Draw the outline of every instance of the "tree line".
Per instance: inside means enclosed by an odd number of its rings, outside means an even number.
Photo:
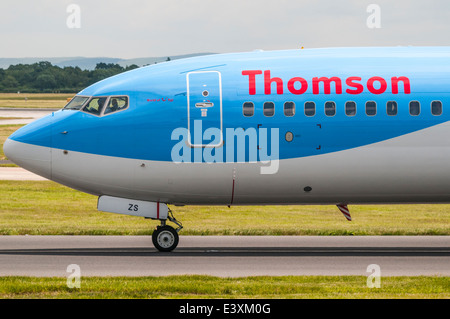
[[[32,64],[24,64],[12,65],[5,69],[0,69],[0,92],[7,93],[14,93],[18,92],[31,93],[76,93],[88,86],[96,82],[117,74],[137,68],[135,64],[125,67],[112,63],[97,63],[94,70],[83,70],[78,67],[60,67],[52,65],[50,62],[43,61]]]

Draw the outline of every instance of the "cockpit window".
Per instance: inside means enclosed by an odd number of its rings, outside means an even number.
[[[71,99],[71,101],[63,108],[66,110],[80,110],[87,101],[89,98],[90,97],[80,96],[75,96],[75,97]]]
[[[106,101],[107,97],[94,97],[89,101],[83,109],[84,113],[85,112],[100,116],[101,113],[104,105]]]
[[[126,109],[128,106],[128,97],[124,96],[115,96],[111,97],[106,108],[105,107],[104,115],[108,114]]]

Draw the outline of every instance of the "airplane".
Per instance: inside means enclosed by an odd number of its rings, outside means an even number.
[[[348,204],[450,203],[450,113],[446,108],[450,103],[450,47],[347,47],[244,52],[211,55],[170,61],[129,71],[98,82],[82,90],[62,109],[25,126],[13,133],[3,145],[6,156],[20,166],[44,177],[77,190],[98,196],[98,210],[147,218],[160,221],[152,235],[153,244],[160,251],[167,252],[177,248],[182,223],[174,217],[168,205],[241,205],[334,204],[351,221]]]

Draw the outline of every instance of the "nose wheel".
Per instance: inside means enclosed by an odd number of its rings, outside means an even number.
[[[164,252],[169,252],[176,248],[179,242],[179,238],[178,234],[174,228],[170,226],[167,225],[163,226],[158,226],[152,235],[152,240],[154,245],[159,251]]]
[[[173,217],[171,210],[169,209],[168,219],[179,227],[176,229],[171,226],[166,225],[166,220],[161,220],[161,225],[156,227],[152,235],[152,241],[154,245],[159,251],[164,252],[169,252],[173,250],[177,247],[179,241],[179,237],[178,232],[183,228],[181,223]]]

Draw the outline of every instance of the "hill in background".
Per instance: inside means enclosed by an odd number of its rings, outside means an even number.
[[[31,64],[43,61],[47,61],[54,65],[62,68],[65,67],[78,67],[84,70],[94,70],[98,63],[114,64],[118,64],[123,67],[129,66],[134,64],[140,67],[145,65],[163,62],[169,58],[173,60],[198,56],[214,54],[215,53],[195,53],[191,54],[161,57],[146,57],[142,58],[126,59],[102,57],[95,57],[91,58],[85,57],[56,57],[52,58],[48,57],[30,58],[0,58],[0,69],[7,69],[10,65],[27,64]]]

